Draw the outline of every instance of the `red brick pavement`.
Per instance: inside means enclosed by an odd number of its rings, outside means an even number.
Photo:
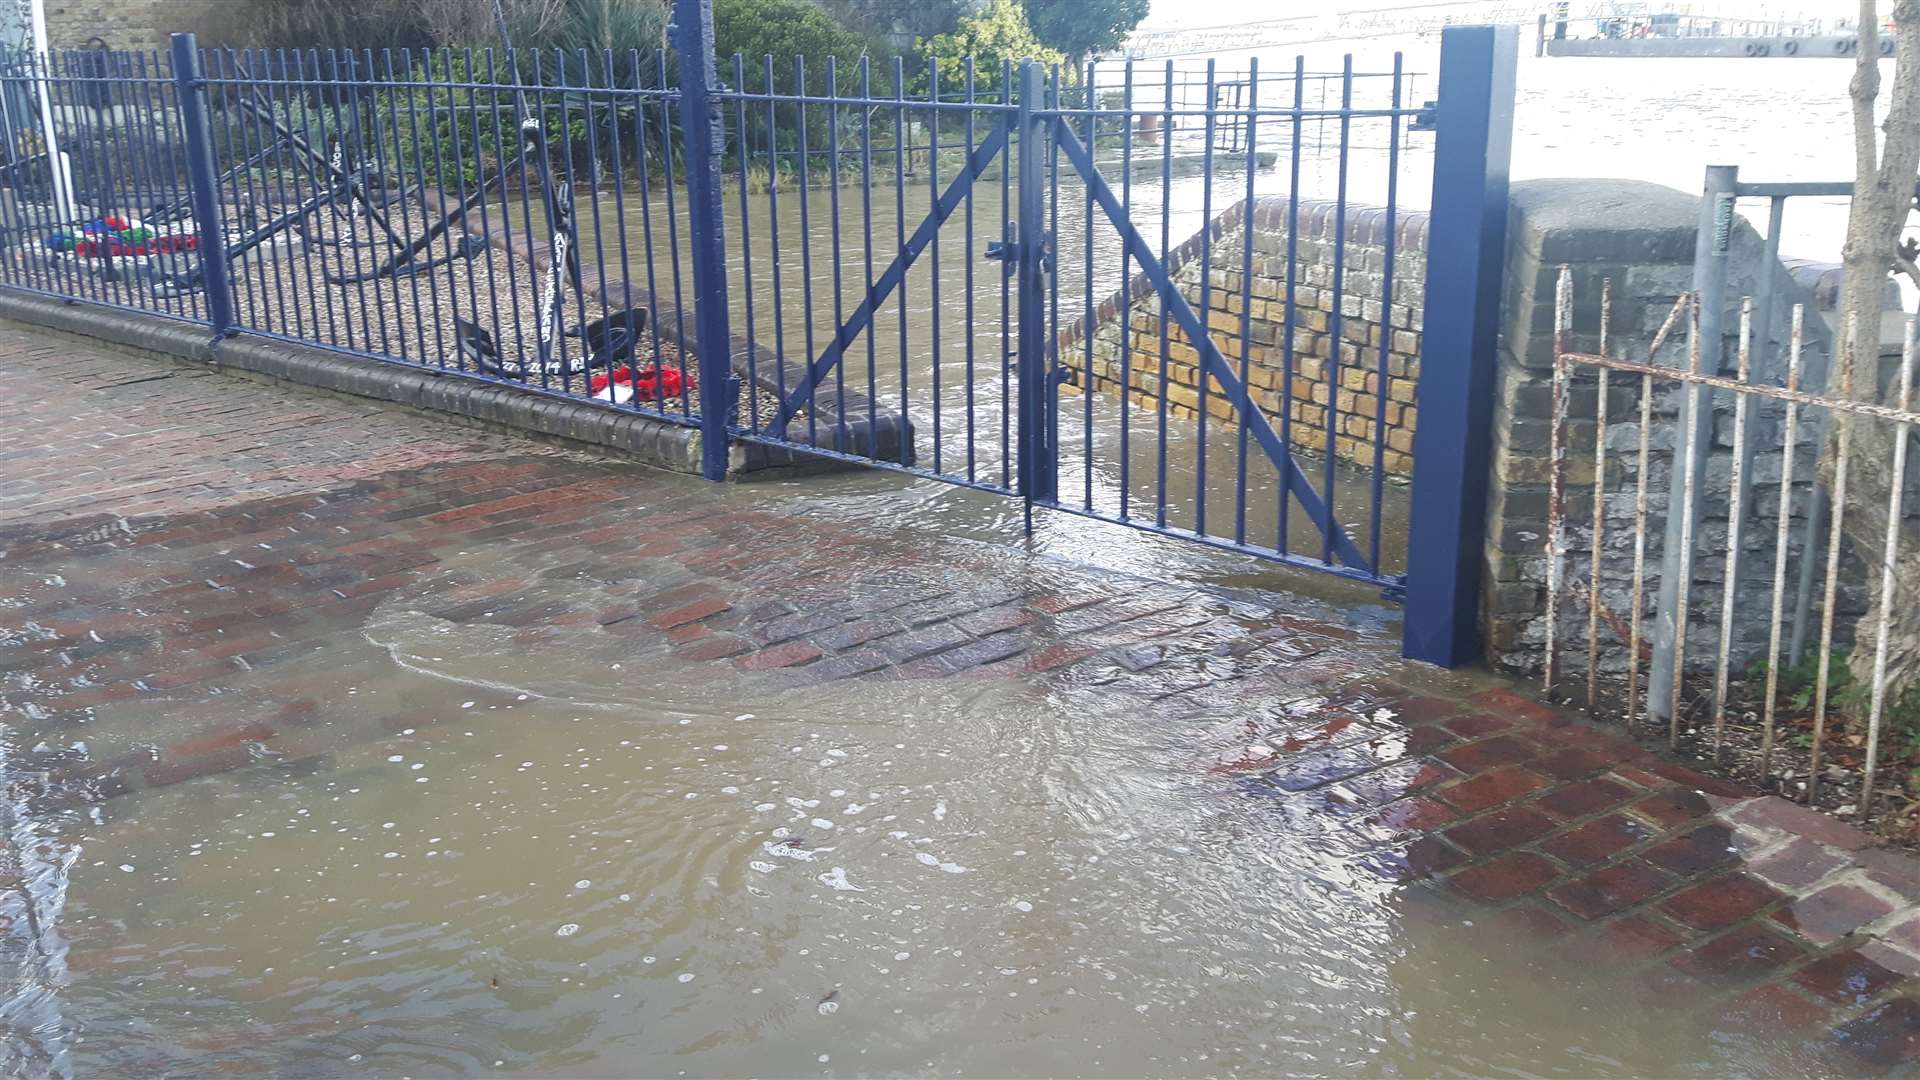
[[[1356,864],[1412,888],[1442,889],[1490,906],[1515,941],[1580,962],[1641,970],[1652,1003],[1696,1009],[1715,1024],[1822,1032],[1836,1068],[1863,1071],[1920,1066],[1920,864],[1832,818],[1730,787],[1500,686],[1403,665],[1377,633],[1306,615],[1288,598],[1180,587],[788,511],[766,490],[711,487],[393,411],[263,386],[0,328],[0,577],[10,596],[0,616],[0,707],[31,729],[51,733],[147,700],[247,705],[183,710],[204,718],[113,754],[33,754],[41,807],[51,813],[236,768],[312,768],[315,724],[341,691],[300,661],[353,634],[383,601],[398,594],[442,620],[498,625],[535,637],[561,626],[774,683],[963,677],[1047,680],[1140,699],[1143,717],[1237,718],[1195,748],[1195,766],[1248,797],[1312,807]],[[393,731],[429,720],[396,714],[378,722]],[[455,550],[488,557],[446,565]]]

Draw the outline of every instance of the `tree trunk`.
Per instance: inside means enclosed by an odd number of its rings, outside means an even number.
[[[1920,178],[1920,0],[1898,0],[1893,8],[1896,66],[1881,140],[1875,126],[1875,106],[1880,90],[1878,15],[1876,0],[1860,0],[1859,50],[1851,86],[1857,175],[1843,252],[1844,273],[1835,338],[1839,354],[1830,376],[1829,393],[1862,401],[1880,400],[1878,378],[1880,331],[1888,273],[1902,262],[1898,253],[1902,230],[1912,209],[1916,180]],[[1895,431],[1887,422],[1839,416],[1820,473],[1831,487],[1835,447],[1844,428],[1851,427],[1847,495],[1842,528],[1866,566],[1873,605],[1858,627],[1848,669],[1859,685],[1871,685],[1882,607],[1891,603],[1886,679],[1887,700],[1895,702],[1920,683],[1920,537],[1906,530],[1890,596],[1878,595],[1885,555],[1890,497],[1897,479],[1891,474]]]

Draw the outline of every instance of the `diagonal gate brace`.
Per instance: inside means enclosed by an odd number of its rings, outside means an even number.
[[[964,169],[943,192],[928,215],[868,291],[867,295],[839,328],[833,339],[809,366],[804,380],[789,396],[768,428],[778,437],[786,438],[786,429],[796,413],[811,402],[818,386],[842,359],[845,351],[861,333],[868,329],[880,305],[901,283],[917,257],[930,245],[947,219],[955,212],[980,175],[1008,143],[1007,125],[1002,122],[970,152]]]
[[[1123,233],[1143,272],[1164,299],[1168,311],[1199,351],[1206,373],[1218,382],[1269,459],[1280,469],[1287,488],[1325,537],[1331,538],[1333,551],[1345,566],[1367,566],[1364,558],[1272,428],[1264,414],[1251,403],[1247,388],[1213,343],[1211,335],[1171,280],[1150,246],[1131,221],[1068,123],[1057,118],[1055,124],[1056,143],[1086,182],[1090,196],[1097,201],[1112,225]]]

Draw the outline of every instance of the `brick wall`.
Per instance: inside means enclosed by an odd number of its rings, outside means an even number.
[[[56,50],[82,47],[97,36],[113,49],[154,49],[167,47],[170,32],[211,24],[211,14],[229,5],[247,3],[251,0],[45,0],[45,13],[50,47]]]
[[[1215,345],[1236,369],[1241,361],[1241,312],[1249,318],[1247,360],[1252,399],[1279,429],[1282,413],[1292,412],[1292,442],[1298,449],[1323,450],[1328,443],[1330,406],[1335,451],[1340,457],[1372,465],[1376,425],[1385,411],[1383,466],[1393,475],[1410,476],[1425,275],[1426,215],[1347,206],[1342,235],[1339,207],[1333,201],[1300,199],[1272,196],[1253,200],[1253,275],[1243,282],[1247,203],[1236,204],[1167,256],[1168,271],[1196,313],[1205,310]],[[1163,391],[1169,415],[1191,418],[1200,410],[1199,353],[1191,339],[1169,318],[1164,366],[1160,342],[1160,301],[1145,276],[1136,276],[1125,289],[1104,300],[1094,315],[1092,373],[1083,370],[1085,319],[1061,335],[1059,353],[1073,383],[1112,395],[1126,391],[1142,408],[1158,409]],[[1232,418],[1235,411],[1211,384],[1205,408],[1213,417]],[[1295,286],[1292,349],[1287,348],[1287,291],[1290,276]],[[1202,290],[1202,252],[1210,236],[1212,256],[1207,290]],[[1335,253],[1344,238],[1342,287],[1335,289]],[[1388,229],[1393,231],[1393,271],[1387,272]]]

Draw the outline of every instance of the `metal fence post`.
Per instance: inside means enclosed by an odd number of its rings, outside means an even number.
[[[1443,30],[1436,116],[1437,129],[1425,296],[1421,378],[1418,385],[1403,648],[1406,657],[1448,667],[1478,659],[1480,648],[1478,619],[1491,453],[1493,397],[1508,212],[1508,184],[1518,43],[1517,27],[1452,27]]]
[[[675,0],[672,39],[677,58],[695,308],[695,334],[699,377],[703,475],[710,480],[723,480],[727,472],[730,423],[740,389],[731,364],[732,345],[725,258],[723,194],[719,168],[725,136],[710,96],[719,82],[715,66],[712,0]]]
[[[189,177],[190,199],[197,232],[197,247],[209,324],[216,338],[235,333],[232,292],[206,97],[206,81],[202,72],[196,38],[193,33],[173,33],[170,40],[175,92],[181,115]]]
[[[1675,656],[1676,615],[1681,577],[1691,573],[1691,553],[1682,550],[1683,528],[1689,518],[1696,518],[1703,496],[1713,434],[1711,388],[1698,386],[1684,394],[1681,412],[1677,418],[1672,477],[1669,488],[1647,698],[1650,717],[1669,721],[1674,682],[1683,661]],[[1723,330],[1731,237],[1734,223],[1738,168],[1733,166],[1707,167],[1696,240],[1693,287],[1698,300],[1697,328],[1703,371],[1720,375],[1724,358]],[[1685,483],[1680,474],[1682,461],[1692,461],[1692,483]],[[1693,433],[1693,453],[1682,443],[1687,432]],[[1771,275],[1771,263],[1761,271]]]
[[[1020,492],[1028,503],[1052,501],[1057,495],[1057,435],[1051,418],[1054,389],[1048,375],[1046,260],[1050,257],[1050,242],[1044,231],[1047,188],[1045,171],[1051,121],[1033,114],[1045,106],[1046,78],[1043,66],[1030,60],[1021,64],[1017,124],[1018,144],[1018,193],[1015,280],[1018,303],[1018,456]]]

